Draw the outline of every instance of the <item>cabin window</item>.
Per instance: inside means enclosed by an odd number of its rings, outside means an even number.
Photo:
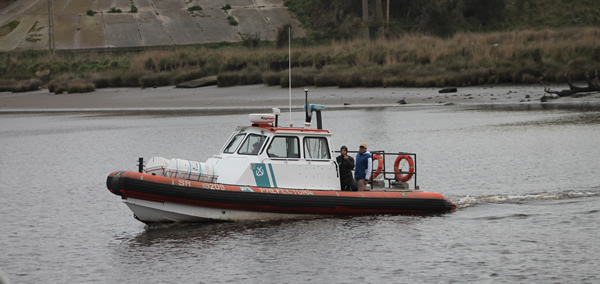
[[[235,136],[223,151],[225,153],[234,153],[235,151],[243,140],[243,139],[246,135],[245,133],[241,133],[236,135]]]
[[[327,139],[324,137],[304,137],[304,153],[305,159],[330,159],[330,153]]]
[[[252,155],[257,155],[263,144],[266,138],[266,136],[255,134],[249,134],[238,152],[239,154]]]
[[[299,139],[296,137],[279,136],[275,136],[272,140],[272,142],[269,147],[267,151],[268,156],[274,158],[287,158],[298,159],[300,158],[299,147]]]

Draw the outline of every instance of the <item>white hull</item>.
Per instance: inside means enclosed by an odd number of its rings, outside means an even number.
[[[287,219],[300,219],[322,217],[322,215],[296,214],[275,213],[261,212],[245,211],[194,206],[167,202],[156,202],[132,198],[128,198],[123,201],[139,220],[146,223],[165,222],[203,222],[226,221],[274,220]]]

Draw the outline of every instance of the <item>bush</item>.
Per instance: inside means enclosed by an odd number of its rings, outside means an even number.
[[[244,78],[243,82],[241,82],[241,84],[248,85],[259,84],[263,83],[261,71],[259,69],[254,67],[255,68],[249,68],[245,69],[243,74]]]
[[[323,74],[315,75],[314,80],[315,86],[319,87],[332,86],[336,86],[337,84],[336,76],[330,73],[321,73]]]
[[[171,76],[171,72],[158,72],[160,73],[155,73],[144,75],[139,78],[139,84],[142,88],[151,87],[165,86],[173,84],[172,83]]]
[[[88,82],[82,79],[78,79],[80,80],[75,80],[67,83],[66,87],[66,91],[69,93],[82,93],[91,92],[95,90],[94,84],[90,82]]]
[[[0,92],[8,92],[12,90],[11,87],[11,86],[15,84],[15,80],[10,79],[8,80],[0,80]]]
[[[152,58],[148,58],[144,63],[144,68],[147,70],[154,70],[156,69],[155,64]]]
[[[183,71],[175,75],[174,75],[172,80],[175,85],[192,80],[197,79],[204,77],[208,75],[204,70],[200,69],[195,69],[197,70],[191,70]]]
[[[286,24],[279,28],[278,27],[276,38],[276,47],[279,48],[287,47],[288,45],[289,40],[291,31],[291,26],[290,24]]]
[[[365,75],[367,76],[363,76],[360,81],[362,87],[382,87],[384,86],[383,82],[383,78],[380,77],[382,76],[372,75]]]
[[[86,13],[86,15],[90,16],[94,16],[95,14],[95,12],[93,10],[89,9],[88,9]]]
[[[218,87],[225,87],[238,85],[240,80],[237,72],[222,72],[224,73],[220,73],[217,77],[217,83]]]
[[[292,80],[291,85],[293,87],[315,86],[314,79],[316,73],[313,69],[303,68],[294,69],[292,73],[291,80]],[[289,76],[287,72],[281,72],[281,80],[280,84],[283,89],[289,86]]]
[[[202,10],[201,6],[197,5],[196,5],[189,7],[188,10],[189,11],[192,13],[195,11],[200,11]]]
[[[148,74],[148,72],[125,72],[125,73],[121,75],[122,86],[125,87],[140,87],[140,78],[143,76]]]
[[[268,72],[264,72],[262,75],[262,81],[269,86],[276,86],[281,84],[281,76],[279,72],[275,72],[269,71]]]
[[[263,83],[263,76],[258,68],[247,68],[240,72],[226,72],[220,73],[217,77],[217,85],[220,87],[224,87],[240,85],[245,85],[258,84]]]
[[[43,84],[41,80],[37,79],[29,79],[27,80],[16,81],[14,80],[7,80],[0,83],[0,92],[5,91],[10,91],[14,93],[21,92],[25,92],[39,90]]]
[[[232,8],[230,4],[226,4],[226,5],[221,8],[221,9],[226,11],[231,9]]]
[[[94,91],[95,89],[94,83],[91,82],[86,79],[82,78],[75,78],[72,76],[62,76],[53,80],[48,84],[48,88],[50,92],[54,92],[56,94],[61,94],[65,91],[69,93],[82,93]]]
[[[228,16],[227,19],[230,25],[235,26],[239,25],[238,24],[238,23],[235,19],[234,17],[230,16]]]
[[[116,7],[111,7],[109,11],[106,13],[122,13],[122,10],[120,9],[114,8]]]
[[[351,88],[360,86],[361,82],[360,73],[356,72],[349,74],[344,74],[342,73],[338,75],[337,82],[338,87],[343,88]]]
[[[251,48],[256,47],[258,47],[260,43],[260,32],[256,32],[254,35],[248,34],[240,34],[241,37],[243,42],[243,46]]]
[[[136,13],[138,12],[138,8],[134,5],[131,5],[131,7],[129,13]]]
[[[96,89],[97,88],[106,88],[110,86],[110,80],[108,76],[96,75],[95,74],[92,80],[92,81]]]

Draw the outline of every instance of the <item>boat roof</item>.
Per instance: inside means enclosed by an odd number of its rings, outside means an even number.
[[[255,129],[261,131],[267,131],[273,133],[285,133],[292,134],[290,133],[303,134],[311,133],[314,134],[330,134],[329,130],[321,129],[308,128],[292,127],[275,127],[268,124],[259,124],[261,125],[243,126],[238,126],[235,131],[240,131],[244,130]]]

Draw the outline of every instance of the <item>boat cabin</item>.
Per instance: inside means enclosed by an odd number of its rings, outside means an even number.
[[[251,125],[238,127],[221,149],[219,154],[208,159],[206,163],[212,165],[219,175],[216,183],[256,186],[268,188],[310,189],[329,190],[340,190],[339,172],[331,142],[331,135],[329,131],[321,129],[321,123],[319,118],[318,128],[310,128],[310,122],[308,118],[304,128],[284,127],[278,127],[277,122],[278,118],[277,114],[250,114]],[[310,109],[314,110],[320,107],[311,104]]]

